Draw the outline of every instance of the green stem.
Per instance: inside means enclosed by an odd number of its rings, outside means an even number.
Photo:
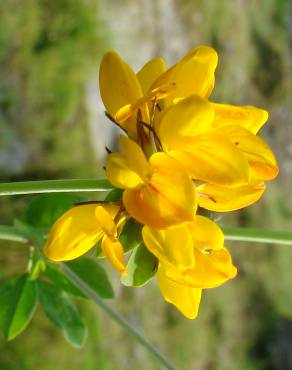
[[[22,182],[0,183],[0,195],[13,195],[24,194],[41,193],[64,192],[95,192],[93,191],[105,192],[113,189],[113,186],[105,179],[72,179],[68,180],[55,180],[33,181]]]
[[[223,229],[226,240],[237,241],[251,242],[258,243],[266,243],[273,244],[292,245],[292,233],[285,232],[269,231],[260,230],[247,228],[225,228]]]
[[[165,369],[172,370],[178,370],[175,365],[171,362],[150,342],[134,327],[116,312],[96,294],[96,292],[89,287],[84,281],[80,279],[78,275],[73,271],[64,263],[59,263],[64,273],[71,282],[77,287],[90,299],[97,305],[112,319],[117,323],[146,349],[153,355],[157,358],[162,365],[164,365]],[[0,240],[14,241],[23,243],[27,243],[29,241],[22,234],[18,232],[16,228],[11,226],[4,226],[0,225]]]
[[[122,317],[118,314],[106,303],[100,298],[96,292],[92,289],[82,280],[64,263],[60,263],[61,266],[64,273],[71,282],[77,287],[90,299],[97,305],[112,319],[117,323],[128,333],[134,338],[145,348],[153,355],[158,359],[161,364],[163,364],[166,369],[173,370],[177,370],[176,366],[171,362],[151,343],[134,327]]]

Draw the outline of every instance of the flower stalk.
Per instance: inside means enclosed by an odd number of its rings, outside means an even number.
[[[224,234],[225,236],[225,240],[236,241],[259,243],[277,244],[286,245],[292,245],[292,233],[280,231],[276,231],[260,230],[248,228],[223,228]]]
[[[0,183],[0,195],[10,195],[31,194],[42,193],[65,192],[106,192],[112,190],[113,186],[105,179],[70,179],[68,180],[52,180],[34,181],[18,182],[4,183]]]

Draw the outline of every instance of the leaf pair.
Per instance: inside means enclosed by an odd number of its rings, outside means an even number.
[[[9,280],[3,281],[0,285],[0,293],[1,297],[0,306],[0,329],[7,340],[12,340],[24,330],[31,321],[39,301],[41,303],[48,318],[57,328],[61,330],[65,338],[75,347],[81,347],[84,343],[87,333],[87,329],[81,318],[77,308],[71,300],[68,294],[78,297],[86,298],[83,293],[68,280],[58,265],[48,264],[44,274],[51,282],[42,279],[32,280],[28,274],[21,275]],[[114,293],[103,269],[94,261],[86,258],[68,264],[70,268],[98,294],[103,298],[112,298]]]

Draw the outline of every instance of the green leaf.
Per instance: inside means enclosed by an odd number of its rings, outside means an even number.
[[[22,220],[16,219],[14,219],[14,226],[16,229],[23,237],[27,238],[30,243],[35,246],[42,247],[43,247],[45,240],[43,231],[32,226],[26,222]]]
[[[112,190],[111,190],[107,195],[104,200],[106,202],[117,202],[121,200],[122,198],[123,193],[123,189],[120,189],[116,188]]]
[[[126,252],[131,250],[138,246],[142,243],[142,237],[141,235],[142,225],[137,222],[132,218],[127,221],[127,222],[123,229],[119,239],[124,248],[125,253]]]
[[[128,275],[121,277],[121,281],[124,285],[129,286],[134,286],[139,287],[144,285],[155,275],[157,268],[157,260],[155,256],[148,251],[144,244],[142,244],[135,248],[132,253],[130,257],[127,266]]]
[[[87,335],[87,329],[80,317],[79,313],[76,307],[59,287],[44,281],[39,280],[37,283],[40,300],[47,316],[54,325],[61,330],[64,336],[69,343],[75,347],[79,348],[83,346]]]
[[[29,280],[29,275],[22,275],[10,280],[3,282],[0,286],[0,327],[4,334],[7,340],[11,340],[21,333],[26,327],[32,318],[36,308],[38,300],[36,285],[35,280]]]
[[[65,291],[70,294],[78,297],[87,298],[63,273],[61,270],[60,266],[56,264],[47,263],[46,268],[43,274],[53,283],[57,286]]]
[[[112,287],[105,271],[99,264],[96,260],[85,257],[66,263],[72,270],[102,298],[114,298],[114,293]]]
[[[78,202],[82,200],[80,196],[72,194],[64,193],[56,193],[54,194],[45,194],[34,197],[30,203],[25,214],[24,219],[25,222],[35,227],[42,228],[48,228],[66,211],[74,206]]]

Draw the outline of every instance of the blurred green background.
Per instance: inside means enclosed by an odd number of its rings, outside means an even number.
[[[107,49],[114,48],[136,69],[153,56],[162,55],[170,65],[194,45],[207,44],[215,47],[220,57],[215,91],[212,97],[215,101],[257,105],[270,111],[270,119],[262,134],[276,152],[281,170],[278,179],[269,185],[265,197],[249,209],[221,217],[220,224],[231,226],[236,225],[290,231],[292,224],[292,199],[290,195],[292,174],[292,4],[290,0],[82,0],[22,0],[1,0],[0,5],[0,181],[7,181],[83,177],[94,177],[99,174],[104,154],[104,145],[112,142],[114,135],[104,117],[97,84],[100,57]],[[292,247],[235,243],[227,243],[239,269],[239,277],[220,288],[205,291],[198,319],[189,322],[161,298],[155,281],[142,288],[126,288],[119,285],[117,275],[108,268],[117,298],[110,303],[148,337],[183,370],[292,370]],[[77,350],[70,347],[59,332],[54,329],[40,310],[24,333],[11,342],[0,341],[0,370],[57,370],[61,369],[106,370],[149,370],[161,368],[154,359],[95,307],[87,302],[80,302],[79,306],[89,326],[89,336],[84,349]],[[0,278],[24,271],[26,267],[27,250],[14,244],[1,242],[0,247]],[[21,215],[31,197],[0,198],[0,223],[8,224]]]

